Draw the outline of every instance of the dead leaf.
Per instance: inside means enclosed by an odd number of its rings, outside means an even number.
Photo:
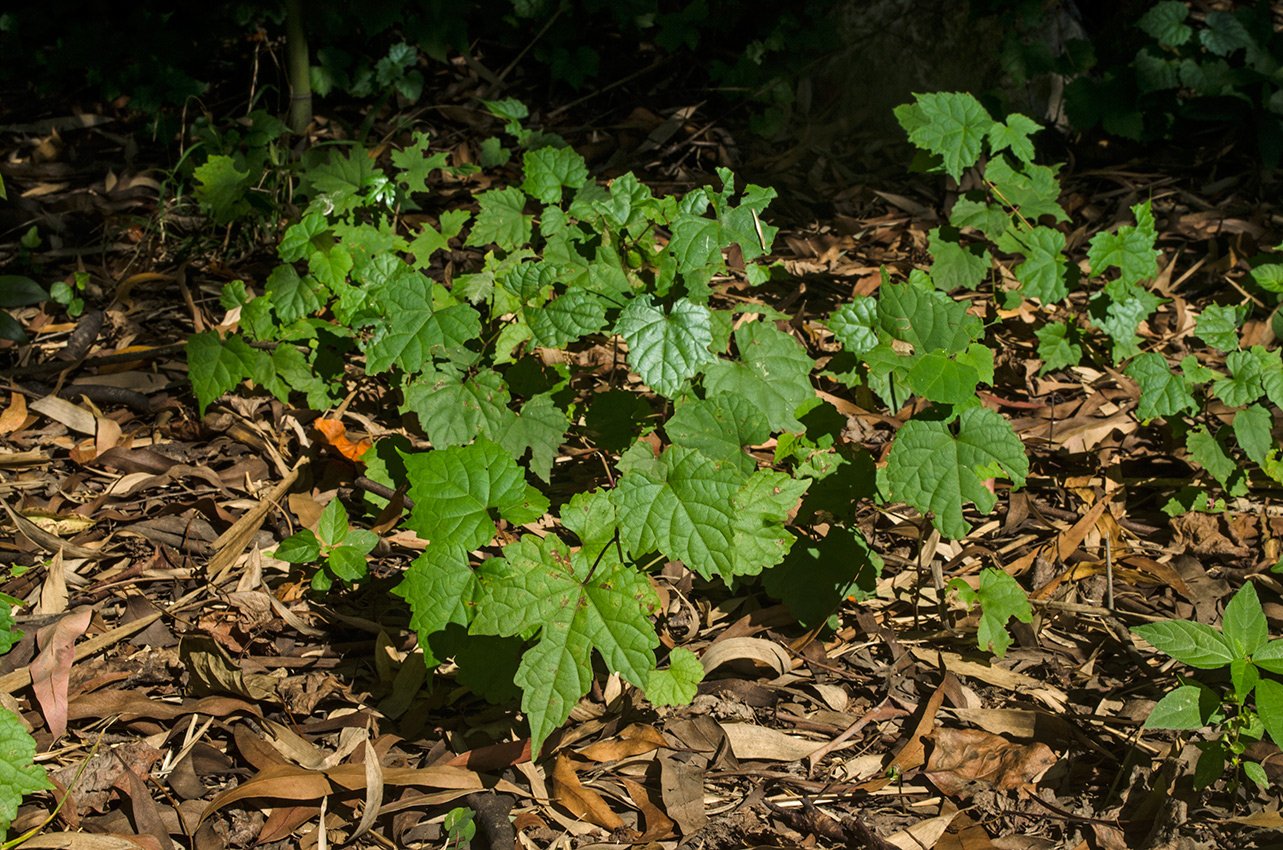
[[[924,772],[934,785],[944,793],[950,795],[982,789],[1009,790],[1031,790],[1034,779],[1057,761],[1056,756],[1048,746],[1040,742],[1025,744],[1014,743],[998,735],[975,729],[957,729],[941,727],[925,738],[934,744]]]
[[[573,761],[564,754],[557,754],[552,776],[554,799],[572,814],[587,821],[612,831],[624,826],[622,819],[612,811],[604,799],[595,791],[582,785],[575,770]]]
[[[805,758],[825,742],[805,739],[783,733],[776,730],[748,723],[721,723],[721,727],[737,759],[791,762]]]
[[[372,443],[367,440],[352,441],[346,435],[346,425],[336,420],[322,418],[313,422],[313,427],[321,434],[326,445],[335,452],[346,459],[356,462],[361,462],[362,456],[371,448]]]
[[[67,695],[71,668],[75,658],[74,643],[88,628],[92,614],[92,608],[82,606],[74,612],[60,618],[54,623],[40,629],[37,635],[37,643],[42,649],[30,666],[33,691],[39,703],[47,726],[55,739],[60,738],[66,730],[68,715]]]

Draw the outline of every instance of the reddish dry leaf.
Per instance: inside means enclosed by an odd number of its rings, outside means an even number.
[[[363,455],[373,444],[368,440],[352,441],[346,435],[346,428],[344,424],[336,420],[322,418],[315,421],[313,426],[323,437],[326,444],[339,455],[355,462],[360,462]]]
[[[30,666],[33,691],[40,705],[46,724],[56,740],[65,733],[68,719],[68,704],[67,699],[70,671],[75,658],[74,645],[76,638],[84,634],[90,622],[93,609],[82,607],[38,631],[36,640],[41,650]]]
[[[612,831],[625,825],[623,821],[613,812],[605,801],[597,792],[582,785],[579,780],[572,761],[563,754],[558,754],[552,776],[554,799],[574,816]]]
[[[259,717],[263,716],[257,706],[236,698],[216,696],[175,704],[150,699],[136,692],[114,690],[94,692],[80,696],[71,701],[68,710],[68,720],[100,719],[119,714],[122,721],[128,722],[142,718],[157,720],[170,720],[188,715],[197,714],[223,718],[239,713],[244,713]]]
[[[955,794],[974,785],[999,790],[1031,789],[1033,779],[1056,762],[1056,756],[1048,746],[1040,742],[1029,744],[1014,743],[1000,736],[980,730],[940,728],[927,737],[934,745],[924,773],[944,794]]]
[[[299,806],[278,806],[273,808],[257,837],[256,845],[264,845],[286,839],[297,829],[319,815],[321,807],[317,806],[297,805]]]
[[[467,768],[478,771],[487,771],[531,761],[530,740],[528,739],[479,747],[455,756],[445,763],[448,765]]]

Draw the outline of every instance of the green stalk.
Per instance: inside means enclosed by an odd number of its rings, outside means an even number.
[[[312,121],[312,92],[310,82],[310,70],[309,51],[302,23],[302,14],[300,0],[286,0],[287,71],[290,84],[291,94],[287,124],[292,132],[301,135]]]

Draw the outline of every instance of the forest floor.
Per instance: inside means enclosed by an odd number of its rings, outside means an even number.
[[[835,630],[807,631],[760,587],[708,587],[677,564],[667,566],[667,632],[700,655],[708,674],[691,706],[656,709],[616,677],[603,675],[535,760],[515,704],[491,706],[452,682],[450,666],[425,672],[404,603],[388,591],[417,552],[413,535],[385,534],[359,591],[317,596],[299,569],[264,555],[297,528],[314,524],[324,502],[351,496],[359,470],[336,440],[310,427],[324,412],[290,407],[245,386],[198,416],[182,348],[188,335],[223,322],[220,287],[236,278],[261,287],[274,259],[270,227],[214,227],[168,177],[176,159],[151,141],[143,118],[106,105],[6,101],[0,127],[7,204],[0,204],[0,268],[48,283],[87,274],[83,319],[52,303],[14,310],[34,344],[0,348],[1,591],[24,602],[17,619],[25,636],[0,662],[0,703],[24,717],[58,791],[27,797],[12,825],[15,835],[42,824],[64,794],[68,802],[28,847],[453,847],[445,815],[459,805],[476,810],[476,847],[604,847],[1145,848],[1278,847],[1280,751],[1265,741],[1248,748],[1271,780],[1266,790],[1229,772],[1200,792],[1191,784],[1201,736],[1144,729],[1145,717],[1183,668],[1137,643],[1129,627],[1174,617],[1218,626],[1226,601],[1250,580],[1273,628],[1283,625],[1277,492],[1255,489],[1217,513],[1164,514],[1170,493],[1198,474],[1161,424],[1138,420],[1136,383],[1103,363],[1040,375],[1034,335],[1008,316],[994,386],[983,398],[1010,419],[1032,460],[1026,489],[1000,492],[999,508],[963,540],[941,540],[914,509],[861,510],[861,529],[886,562],[873,598],[841,607]],[[810,323],[844,300],[926,266],[927,229],[938,225],[949,196],[940,177],[908,175],[902,159],[873,153],[872,136],[801,132],[769,145],[696,103],[681,111],[623,87],[569,108],[537,110],[533,122],[566,136],[603,181],[632,169],[659,194],[712,182],[717,166],[781,192],[770,212],[789,279],[755,287],[721,280],[718,300],[765,303],[789,315],[796,335],[822,360]],[[1233,288],[1248,257],[1279,242],[1283,221],[1249,161],[1228,140],[1175,157],[1108,162],[1108,151],[1078,152],[1065,169],[1062,202],[1080,229],[1069,245],[1081,256],[1088,224],[1120,220],[1133,203],[1153,200],[1163,272],[1151,288],[1167,300],[1142,332],[1145,347],[1177,362],[1188,353],[1192,309],[1250,298]],[[428,87],[444,93],[430,109],[379,115],[372,137],[400,146],[397,118],[409,118],[457,162],[470,161],[500,123],[476,105],[480,82],[452,68]],[[976,621],[942,587],[985,566],[1002,566],[1032,594],[1034,621],[1010,624],[1016,642],[1001,660],[976,650]],[[351,441],[407,432],[394,404],[367,385],[336,412]],[[900,411],[870,412],[818,377],[815,388],[848,418],[847,430],[869,447],[887,442]],[[1275,344],[1268,320],[1251,319],[1243,343]],[[322,112],[311,141],[341,137],[344,124]],[[482,252],[452,243],[450,263],[469,269]],[[444,204],[467,205],[466,186]]]

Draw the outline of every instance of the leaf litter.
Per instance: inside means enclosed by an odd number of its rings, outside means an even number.
[[[300,528],[312,528],[333,499],[389,499],[377,525],[387,533],[402,511],[441,492],[379,493],[360,473],[368,443],[412,436],[372,398],[353,397],[324,415],[238,392],[199,416],[186,385],[181,340],[216,323],[211,299],[223,280],[262,273],[253,251],[186,262],[157,233],[114,225],[89,253],[47,250],[40,259],[70,273],[91,268],[102,304],[95,329],[31,308],[18,314],[37,341],[8,372],[0,420],[1,541],[12,567],[0,590],[32,604],[21,641],[0,662],[0,700],[30,728],[56,791],[28,796],[14,814],[16,832],[45,825],[30,847],[441,846],[444,814],[458,804],[475,808],[490,847],[721,847],[793,845],[956,848],[1268,846],[1281,821],[1276,794],[1221,782],[1200,795],[1187,784],[1198,750],[1185,738],[1143,729],[1144,719],[1175,673],[1130,638],[1128,626],[1175,617],[1216,626],[1234,589],[1251,580],[1273,625],[1283,621],[1280,581],[1265,569],[1279,559],[1283,522],[1259,496],[1235,498],[1220,512],[1165,516],[1160,502],[1192,477],[1185,450],[1137,422],[1137,379],[1098,363],[1040,375],[1027,306],[987,316],[1000,324],[995,387],[981,410],[1007,416],[1031,457],[1026,490],[1012,493],[978,477],[968,494],[997,500],[998,513],[962,537],[943,542],[914,507],[861,508],[859,525],[887,566],[856,598],[800,619],[753,587],[717,590],[676,562],[655,581],[661,641],[696,652],[707,677],[689,706],[652,706],[617,676],[597,676],[536,761],[506,682],[452,685],[448,662],[432,688],[405,609],[389,602],[387,587],[425,543],[412,533],[385,534],[373,553],[369,591],[321,601],[291,565],[264,555]],[[847,180],[856,151],[811,151],[833,215],[785,221],[780,258],[800,286],[719,281],[716,298],[781,311],[788,325],[741,325],[744,338],[791,334],[824,364],[834,346],[816,318],[921,266],[943,201],[935,182],[878,176]],[[1228,180],[1206,187],[1204,170],[1158,174],[1101,165],[1068,178],[1064,205],[1088,221],[1106,219],[1148,196],[1161,214],[1165,263],[1154,288],[1169,300],[1139,332],[1149,348],[1175,363],[1188,354],[1194,311],[1220,295],[1219,280],[1276,235],[1268,206],[1244,201],[1248,186]],[[125,213],[195,235],[203,224],[157,211],[158,172],[113,171],[106,182],[56,163],[28,164],[20,151],[2,166],[5,181],[76,232]],[[632,140],[653,187],[681,189],[728,162],[725,146],[677,151],[694,131],[694,106],[668,122],[644,108],[629,118],[659,142]],[[953,578],[978,587],[986,566],[1001,569],[1030,593],[1032,618],[1008,621],[1013,643],[999,660],[975,649],[980,620],[947,587]],[[909,411],[882,412],[820,377],[812,383],[847,419],[843,437],[879,458]],[[722,365],[712,397],[772,392],[752,369]],[[66,142],[105,164],[124,159],[111,137],[65,132]],[[598,475],[592,451],[553,460],[551,478]],[[667,333],[664,314],[639,301],[630,334]],[[764,185],[816,186],[788,155]],[[1251,754],[1277,784],[1283,758],[1264,742]],[[615,353],[590,347],[565,354],[608,371]],[[646,381],[663,385],[692,367],[677,355]],[[1273,340],[1267,322],[1248,321],[1244,345]],[[755,446],[753,468],[771,463],[773,445]],[[1224,369],[1224,356],[1200,349],[1201,365]],[[484,176],[458,192],[499,189]]]

